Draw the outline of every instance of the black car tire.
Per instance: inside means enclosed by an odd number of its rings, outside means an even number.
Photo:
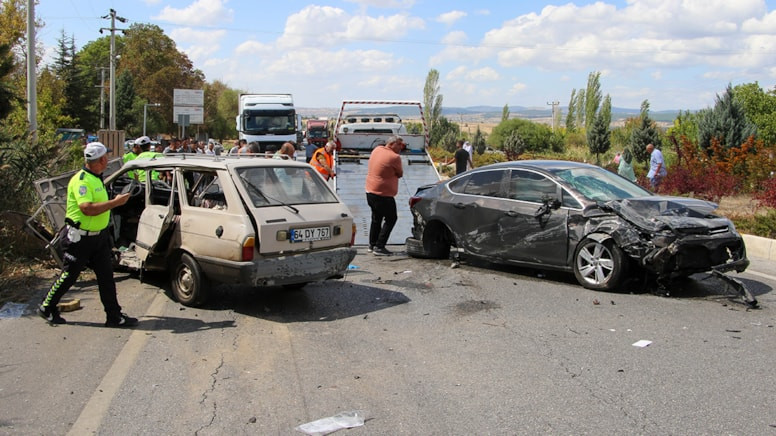
[[[421,240],[413,238],[407,238],[405,242],[407,253],[411,257],[431,259],[445,259],[449,257],[450,249],[450,244],[444,238],[444,236],[438,233],[434,233],[434,237]]]
[[[573,270],[577,281],[586,288],[596,290],[612,290],[617,288],[625,276],[627,265],[623,251],[610,239],[600,242],[586,237],[577,247],[574,258]]]
[[[208,285],[207,280],[203,274],[200,267],[194,258],[187,253],[183,253],[173,269],[171,278],[173,295],[177,301],[186,306],[194,307],[201,306],[207,299]]]

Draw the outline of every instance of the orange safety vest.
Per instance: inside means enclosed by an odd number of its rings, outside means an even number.
[[[331,176],[333,171],[333,156],[325,151],[325,146],[318,148],[313,154],[310,163],[317,171],[323,175],[327,181]],[[321,165],[319,158],[321,155],[325,158],[327,165],[332,169],[331,172]]]

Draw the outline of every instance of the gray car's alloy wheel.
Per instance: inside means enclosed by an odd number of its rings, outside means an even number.
[[[201,305],[206,301],[208,287],[206,279],[202,273],[201,268],[191,255],[187,253],[183,253],[172,271],[172,289],[175,299],[185,306],[197,306]]]
[[[579,244],[574,257],[574,274],[579,283],[588,289],[601,290],[608,290],[615,289],[620,283],[624,276],[626,265],[624,252],[610,239],[600,242],[589,238],[584,240]]]

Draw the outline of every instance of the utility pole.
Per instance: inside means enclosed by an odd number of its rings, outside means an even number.
[[[27,86],[28,116],[29,130],[37,137],[37,98],[35,42],[34,11],[34,0],[27,0]]]
[[[147,107],[151,106],[153,107],[157,107],[162,106],[158,103],[146,103],[148,104],[144,104],[143,125],[143,136],[146,136],[146,127],[147,111]]]
[[[125,18],[118,16],[114,9],[110,9],[110,14],[102,17],[102,18],[111,20],[111,28],[100,28],[100,34],[103,30],[107,30],[111,32],[110,45],[110,91],[109,100],[110,110],[109,108],[110,117],[109,130],[116,130],[116,109],[115,82],[116,84],[115,69],[116,58],[115,51],[115,32],[118,30],[124,31],[126,29],[119,29],[115,27],[115,21],[118,20],[123,23],[127,21]]]
[[[104,88],[105,70],[109,70],[109,67],[97,67],[98,70],[100,70],[100,86],[99,84],[100,92],[100,130],[103,130],[105,126],[104,107]]]
[[[547,105],[551,105],[552,107],[552,118],[551,122],[552,130],[554,133],[556,121],[557,116],[556,115],[557,108],[559,104],[559,101],[553,101],[551,102],[547,102]]]

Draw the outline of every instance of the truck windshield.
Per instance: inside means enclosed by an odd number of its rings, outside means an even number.
[[[243,111],[243,132],[247,134],[256,135],[268,134],[275,135],[288,135],[296,133],[296,117],[294,111],[248,110]]]

